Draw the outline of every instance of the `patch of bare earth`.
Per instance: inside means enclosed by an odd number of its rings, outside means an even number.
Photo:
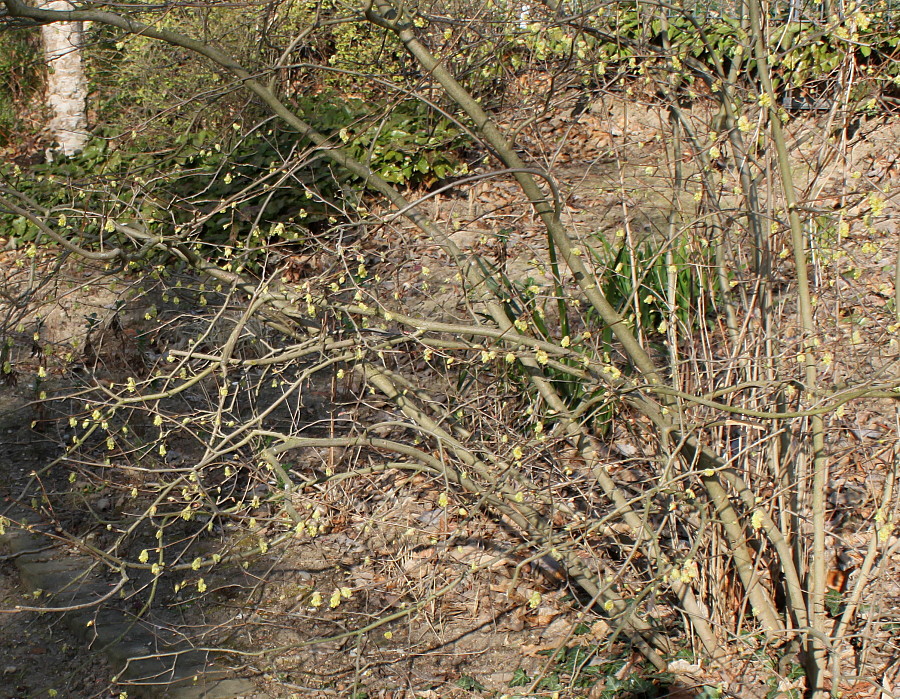
[[[0,699],[49,699],[53,697],[108,697],[112,672],[102,656],[72,636],[59,617],[32,611],[20,611],[18,607],[41,607],[44,601],[40,590],[29,590],[22,585],[12,555],[0,549]],[[41,436],[32,434],[27,421],[11,418],[11,413],[32,417],[20,390],[7,386],[0,390],[0,498],[0,516],[6,511],[5,505],[12,490],[30,471],[41,468],[49,459],[53,451],[42,444]]]
[[[21,587],[17,572],[7,560],[0,567],[0,610],[0,653],[0,699],[43,699],[53,697],[107,697],[111,673],[101,657],[75,640],[61,624],[51,622],[46,615],[35,612],[11,612],[18,606],[33,606],[40,601]]]

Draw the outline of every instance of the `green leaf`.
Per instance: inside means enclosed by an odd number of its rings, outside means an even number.
[[[513,674],[512,678],[509,683],[508,687],[515,687],[524,686],[530,684],[531,679],[522,668],[518,668]]]
[[[456,683],[457,686],[465,690],[472,691],[485,691],[485,687],[473,677],[464,674]]]

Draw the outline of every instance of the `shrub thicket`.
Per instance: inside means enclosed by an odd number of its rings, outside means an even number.
[[[433,612],[435,601],[477,576],[509,568],[508,599],[527,566],[557,581],[601,629],[588,652],[567,637],[553,653],[560,673],[576,684],[589,656],[612,652],[622,638],[661,673],[680,654],[720,663],[742,656],[767,667],[774,690],[819,696],[844,682],[854,634],[865,634],[860,602],[894,522],[893,470],[881,473],[868,520],[853,534],[866,543],[856,583],[838,603],[826,595],[832,543],[844,535],[826,502],[844,411],[850,403],[897,399],[897,382],[859,356],[864,332],[885,339],[897,333],[896,309],[887,306],[850,330],[839,307],[841,285],[824,282],[823,270],[841,280],[854,234],[873,238],[854,254],[888,253],[875,229],[885,212],[884,189],[855,187],[863,174],[837,182],[841,206],[826,209],[819,200],[837,145],[895,80],[894,37],[885,18],[860,12],[798,27],[773,20],[752,0],[741,23],[639,3],[612,4],[608,13],[565,13],[556,8],[410,9],[381,2],[338,18],[330,5],[287,5],[278,22],[222,14],[181,9],[153,25],[98,29],[114,80],[117,59],[127,75],[177,59],[194,64],[177,29],[235,49],[242,62],[217,54],[194,75],[158,76],[160,94],[230,95],[192,122],[179,122],[145,90],[135,111],[120,115],[117,140],[96,143],[75,159],[5,176],[0,205],[34,258],[45,241],[120,272],[135,295],[145,295],[144,325],[132,337],[118,326],[124,296],[103,323],[92,317],[84,383],[66,394],[58,434],[63,455],[23,488],[35,508],[53,495],[40,479],[57,467],[85,496],[101,489],[123,504],[120,522],[79,521],[100,564],[127,573],[172,605],[199,599],[243,565],[343,528],[383,554],[351,586],[322,570],[297,597],[305,616],[341,626],[333,640],[368,636],[399,619]],[[548,114],[567,126],[595,95],[625,106],[641,98],[661,112],[656,136],[632,147],[642,180],[618,152],[601,190],[622,213],[585,222],[557,181],[565,174],[519,137]],[[830,132],[811,135],[818,152],[804,154],[801,186],[785,129],[795,111],[829,109]],[[502,88],[532,92],[503,125],[475,97]],[[492,211],[477,208],[473,183],[514,191]],[[96,348],[104,331],[118,342],[125,365],[116,376]],[[155,151],[160,135],[139,125],[157,114],[168,126],[190,124]],[[447,179],[470,200],[445,213],[438,198]],[[648,204],[649,181],[659,209],[642,235],[632,213]],[[283,241],[302,248],[305,267],[299,272],[273,248]],[[406,493],[423,511],[398,512],[394,493]],[[518,606],[535,610],[547,600],[536,586]],[[777,646],[780,657],[769,666],[759,660]],[[17,14],[34,11],[8,0]]]

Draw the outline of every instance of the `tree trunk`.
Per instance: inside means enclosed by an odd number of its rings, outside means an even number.
[[[46,24],[41,28],[45,60],[49,68],[47,102],[54,112],[49,125],[57,145],[54,150],[66,156],[72,155],[81,149],[88,139],[86,111],[87,85],[81,57],[82,22]],[[73,10],[72,4],[66,0],[51,0],[40,5],[43,10]]]

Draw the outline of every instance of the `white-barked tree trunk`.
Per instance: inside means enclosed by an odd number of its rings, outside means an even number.
[[[42,28],[42,35],[44,55],[48,68],[48,83],[47,102],[53,113],[49,126],[57,145],[55,150],[69,157],[81,149],[88,139],[86,108],[87,100],[87,83],[83,67],[81,51],[83,28],[80,22],[46,24]],[[73,5],[66,0],[50,0],[39,5],[42,9],[58,11],[73,10]]]

